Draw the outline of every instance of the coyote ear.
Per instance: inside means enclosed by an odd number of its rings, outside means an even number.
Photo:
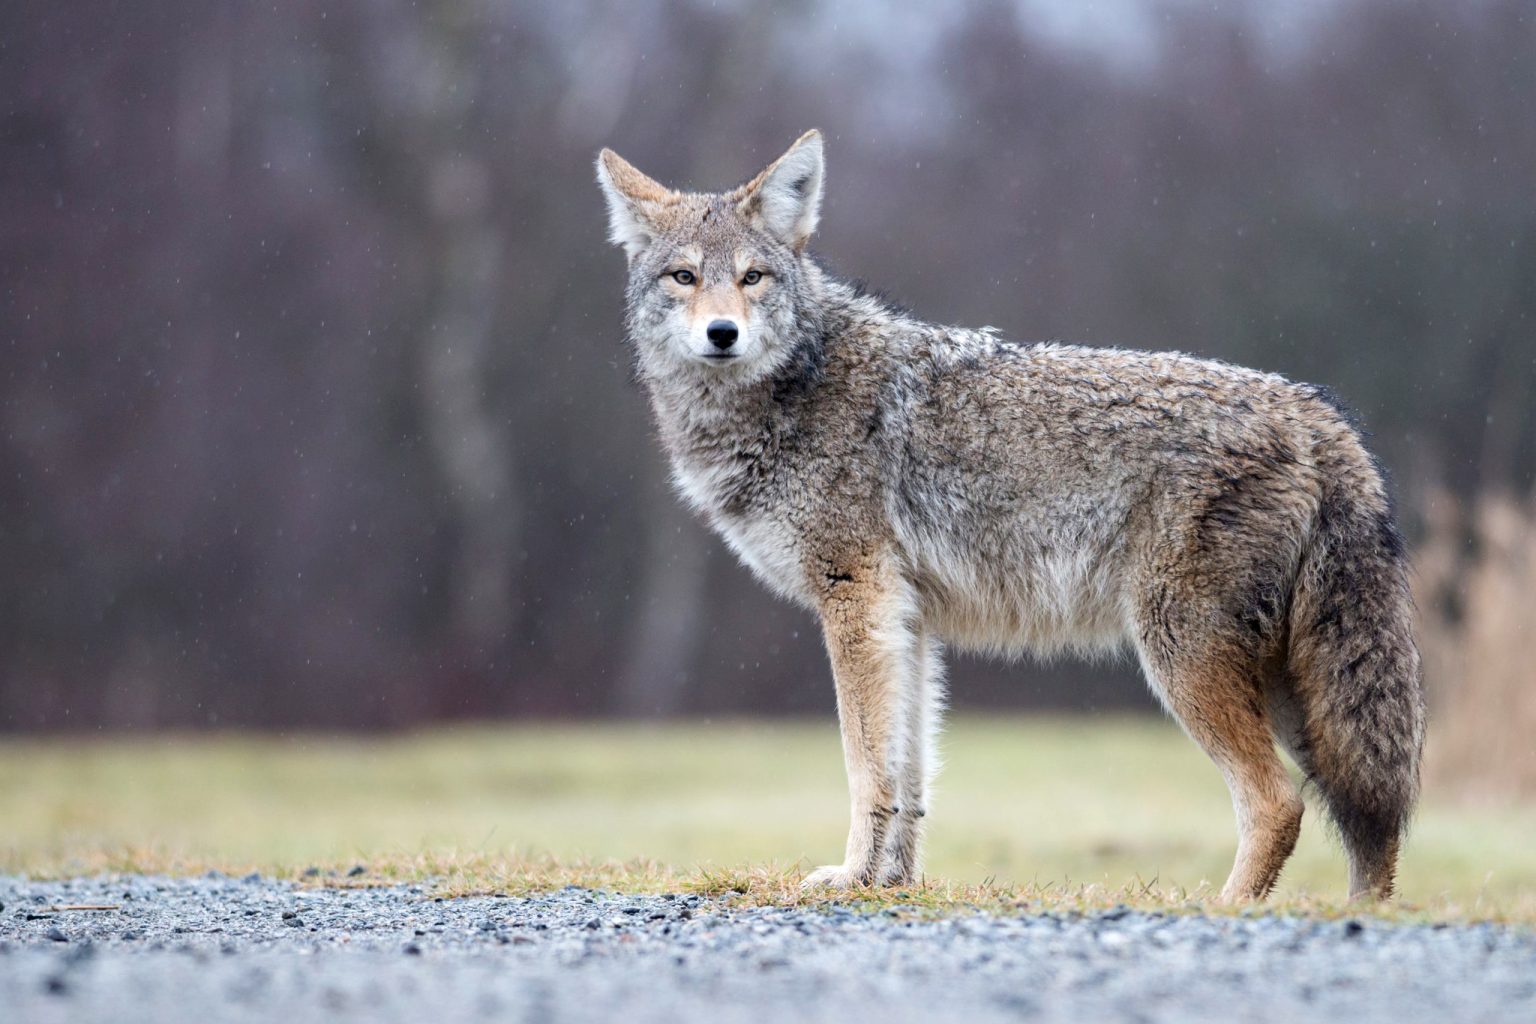
[[[743,188],[738,208],[748,220],[797,250],[802,249],[817,226],[823,190],[824,166],[823,142],[820,132],[814,129],[805,133],[783,155]]]
[[[625,249],[627,256],[632,260],[649,245],[656,235],[654,220],[658,207],[673,195],[669,190],[641,172],[611,150],[604,148],[596,160],[596,174],[608,207],[610,240]]]

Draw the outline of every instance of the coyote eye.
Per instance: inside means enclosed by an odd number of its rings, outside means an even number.
[[[685,269],[673,271],[670,276],[679,284],[685,286],[694,284],[696,279],[694,273]]]
[[[763,276],[762,272],[756,269],[753,269],[746,272],[742,279],[743,284],[749,286],[759,283]]]

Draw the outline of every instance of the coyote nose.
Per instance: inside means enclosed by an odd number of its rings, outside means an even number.
[[[728,320],[716,320],[707,325],[706,334],[710,341],[717,349],[724,350],[729,349],[734,343],[738,336],[738,328],[734,323]]]

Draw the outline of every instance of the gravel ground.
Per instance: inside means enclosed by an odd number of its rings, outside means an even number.
[[[304,889],[258,877],[179,880],[138,876],[41,883],[0,876],[0,1013],[5,1022],[281,1020],[286,1024],[339,1020],[448,1022],[457,1020],[681,1022],[994,1020],[1121,1021],[1518,1021],[1536,1021],[1536,932],[1493,926],[1416,926],[1262,917],[1237,919],[1164,916],[1124,910],[1092,915],[967,916],[928,921],[848,909],[736,909],[693,895],[633,896],[569,889],[538,898],[434,899],[417,886],[370,889]],[[115,910],[59,909],[99,903]]]

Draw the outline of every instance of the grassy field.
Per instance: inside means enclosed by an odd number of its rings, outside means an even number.
[[[836,726],[830,719],[818,722],[460,728],[386,738],[207,736],[0,741],[0,871],[52,876],[122,869],[260,871],[295,876],[314,865],[326,872],[366,865],[365,879],[430,877],[448,891],[525,889],[571,880],[649,888],[751,888],[770,898],[791,898],[797,871],[839,858],[847,814]],[[1155,719],[961,717],[944,740],[946,765],[931,812],[927,868],[939,897],[1113,901],[1129,893],[1165,903],[1203,897],[1224,879],[1234,847],[1232,811],[1219,775],[1171,725]],[[1429,793],[1404,857],[1400,884],[1404,903],[1437,915],[1536,920],[1536,806],[1451,806]],[[1310,800],[1302,841],[1281,882],[1281,904],[1329,906],[1344,895],[1345,863]]]

